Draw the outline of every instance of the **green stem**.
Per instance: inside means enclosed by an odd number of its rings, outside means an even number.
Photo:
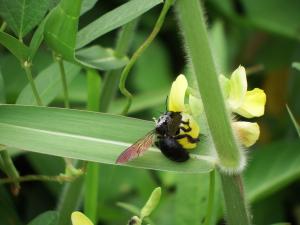
[[[24,182],[37,181],[54,182],[58,182],[60,183],[65,182],[69,182],[74,180],[79,176],[74,176],[60,175],[56,176],[40,175],[27,175],[25,176],[20,176],[15,178],[9,177],[11,178],[6,178],[0,179],[0,184],[3,184],[15,182]]]
[[[83,185],[84,180],[83,177],[79,177],[79,178],[72,182],[65,185],[63,189],[57,209],[59,212],[60,216],[58,225],[66,225],[70,224],[70,215],[76,208],[80,202],[81,198],[81,192]],[[126,54],[130,44],[132,37],[134,34],[135,21],[133,21],[124,26],[121,33],[118,38],[117,42],[117,46],[120,46],[120,49],[123,49],[121,55]],[[100,103],[100,111],[106,112],[109,107],[111,100],[115,94],[116,89],[110,90],[111,86],[104,83],[102,86],[101,98]],[[116,88],[118,83],[119,73],[113,72],[117,76],[112,76],[113,79],[106,79],[111,82],[116,84]],[[106,83],[110,85],[110,82]],[[105,104],[102,103],[105,102]]]
[[[127,99],[127,103],[123,110],[122,114],[125,115],[127,114],[131,105],[132,101],[132,97],[131,93],[127,90],[125,84],[126,84],[126,80],[131,69],[136,61],[140,56],[152,42],[157,35],[161,28],[164,22],[167,13],[172,4],[173,4],[174,0],[165,0],[165,2],[163,8],[155,25],[151,33],[145,41],[135,52],[122,72],[120,81],[119,86],[119,88],[121,92]]]
[[[19,178],[19,174],[15,166],[14,165],[12,160],[10,156],[9,155],[7,150],[1,150],[0,153],[0,155],[2,158],[3,165],[5,172],[9,178],[5,178],[2,180],[8,179],[13,181],[10,181],[14,183],[13,189],[13,193],[16,195],[17,195],[20,189],[20,185],[18,180]],[[1,181],[0,183],[1,185]]]
[[[60,225],[67,225],[71,224],[70,217],[71,213],[78,207],[81,202],[83,182],[84,180],[84,176],[81,176],[72,182],[66,183],[64,186],[58,202],[57,210],[59,213],[59,220],[57,224]],[[77,161],[73,163],[76,168],[80,168],[83,164],[84,163],[80,161]]]
[[[212,54],[210,47],[202,9],[198,0],[180,0],[176,2],[179,21],[181,26],[182,32],[191,62],[192,69],[195,73],[207,120],[218,156],[220,172],[221,172],[224,197],[228,220],[230,225],[247,225],[251,224],[245,201],[245,200],[241,181],[237,187],[237,176],[241,180],[239,176],[224,175],[229,172],[239,173],[244,168],[245,160],[244,152],[240,150],[236,141],[232,130],[231,123],[226,107],[218,78],[218,74],[215,67]],[[237,214],[237,207],[239,208]]]
[[[217,72],[214,63],[203,15],[202,9],[198,0],[179,0],[177,3],[177,8],[179,19],[183,34],[191,61],[195,73],[207,120],[218,155],[220,167],[226,171],[236,172],[244,167],[245,159],[244,152],[240,150],[236,142],[231,125],[229,114],[227,111],[219,81]]]
[[[251,221],[246,203],[245,202],[244,193],[244,189],[241,175],[231,175],[221,174],[221,179],[223,188],[223,192],[225,204],[226,212],[226,219],[228,223],[228,224],[233,225],[241,224],[246,225],[251,224]]]
[[[23,64],[23,66],[27,76],[29,82],[32,90],[35,97],[35,98],[37,105],[42,106],[43,104],[41,99],[39,95],[36,87],[34,81],[32,74],[31,67],[31,63],[27,61],[26,60]]]
[[[99,176],[100,168],[98,163],[89,162],[87,166],[87,172],[85,178],[85,188],[84,209],[85,213],[90,219],[94,224],[97,224],[98,204],[99,198],[98,200],[99,184]],[[98,111],[99,107],[99,101],[100,79],[100,75],[94,70],[87,70],[88,92],[88,102],[87,106],[88,110],[93,111]]]
[[[61,77],[63,87],[64,97],[64,102],[65,108],[70,108],[69,99],[68,89],[66,75],[63,61],[62,57],[58,56],[56,56],[56,59],[59,65]]]
[[[215,170],[214,170],[210,172],[210,178],[209,189],[208,202],[206,215],[204,225],[210,225],[212,220],[212,214],[214,205],[215,187]]]

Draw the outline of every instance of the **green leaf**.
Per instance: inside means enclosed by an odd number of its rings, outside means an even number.
[[[245,173],[245,184],[248,198],[252,202],[256,201],[272,194],[300,177],[300,156],[299,152],[300,146],[300,140],[294,141],[288,140],[290,141],[282,141],[265,146],[258,149],[253,153],[251,162]]]
[[[81,0],[72,1],[66,0],[62,0],[51,12],[49,16],[45,25],[45,40],[50,47],[56,52],[62,55],[65,60],[76,63],[92,68],[106,70],[116,69],[124,66],[128,61],[126,57],[116,58],[113,51],[102,48],[99,46],[93,46],[79,51],[75,54],[76,35],[77,33],[80,9],[81,5]]]
[[[31,221],[28,225],[56,225],[58,220],[58,213],[55,211],[48,211],[39,215]]]
[[[19,38],[23,37],[35,27],[42,20],[48,9],[49,5],[48,0],[38,0],[40,1],[32,0],[0,0],[0,14],[4,20]]]
[[[42,102],[47,105],[52,102],[53,99],[61,92],[63,88],[61,82],[59,67],[57,63],[53,63],[39,73],[35,79],[35,83],[38,91],[40,95]],[[34,96],[30,84],[26,85],[18,97],[16,104],[25,105],[36,105],[35,97]],[[66,62],[65,63],[65,73],[66,71],[67,84],[70,84],[73,80],[79,73],[81,69],[79,66]]]
[[[6,99],[5,88],[4,82],[2,74],[1,67],[0,68],[0,104],[2,103],[6,103]]]
[[[200,225],[203,220],[204,221],[207,202],[208,186],[208,175],[201,175],[177,175],[176,178],[177,188],[175,200],[175,213],[174,211],[175,219],[175,225],[187,224]],[[184,205],[189,207],[183,207]]]
[[[127,23],[138,17],[152,8],[157,5],[163,2],[162,0],[131,0],[124,4],[105,14],[82,29],[78,32],[76,48],[80,48],[88,44],[99,37],[117,28],[122,26]]]
[[[111,70],[120,68],[127,64],[128,60],[129,59],[125,56],[121,58],[116,58],[114,55],[114,51],[111,49],[106,49],[98,45],[97,46],[93,46],[79,50],[76,54],[77,59],[79,60],[82,65],[93,68],[97,69],[106,70]]]
[[[298,62],[294,62],[293,64],[292,62],[292,67],[300,71],[300,63]]]
[[[161,196],[161,189],[162,188],[158,187],[154,189],[149,198],[141,210],[140,214],[140,218],[143,219],[144,217],[148,217],[157,206],[159,203]]]
[[[0,43],[6,48],[15,56],[21,61],[28,59],[30,55],[30,50],[27,46],[22,43],[17,39],[10,35],[4,32],[0,31]]]
[[[44,36],[44,28],[46,20],[45,18],[35,31],[31,40],[29,47],[30,51],[31,51],[30,58],[33,59],[35,55],[43,40]]]
[[[60,54],[64,56],[64,58],[70,61],[74,61],[74,52],[76,41],[76,35],[78,27],[79,15],[82,1],[80,0],[71,1],[67,0],[62,0],[55,8],[51,10],[47,20],[45,26],[44,34],[46,43],[55,51]]]
[[[2,105],[0,108],[0,143],[9,146],[46,154],[97,162],[101,163],[114,164],[121,152],[148,132],[154,128],[154,122],[146,121],[131,118],[107,114],[66,109],[27,106],[7,105]],[[185,163],[179,163],[173,162],[165,158],[155,147],[149,149],[144,156],[125,164],[127,166],[187,173],[206,173],[213,169],[214,165],[211,157],[191,154],[191,159]],[[200,148],[205,146],[198,145]]]
[[[300,139],[300,128],[299,124],[298,124],[296,119],[290,110],[287,104],[286,106],[287,110],[294,126],[298,134],[298,135]]]
[[[81,8],[80,15],[82,15],[88,11],[92,9],[98,0],[83,0],[83,2]]]

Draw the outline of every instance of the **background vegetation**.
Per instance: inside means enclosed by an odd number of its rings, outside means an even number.
[[[48,210],[57,210],[62,214],[60,224],[70,223],[70,212],[76,209],[82,209],[98,224],[125,224],[134,213],[126,211],[118,202],[124,202],[141,208],[155,187],[162,186],[162,196],[158,207],[150,217],[154,224],[167,225],[204,224],[208,194],[210,165],[192,163],[187,166],[174,165],[161,158],[158,152],[153,152],[130,166],[157,169],[149,170],[111,165],[125,146],[116,142],[131,143],[153,128],[153,123],[101,114],[66,110],[4,105],[0,107],[0,143],[8,146],[1,153],[3,165],[1,178],[19,176],[11,171],[5,162],[9,162],[9,154],[21,176],[30,174],[57,175],[64,173],[65,163],[62,157],[71,157],[76,159],[100,162],[87,165],[89,173],[71,182],[23,182],[18,196],[13,196],[18,184],[0,185],[0,225],[25,225],[35,217]],[[261,225],[285,222],[300,224],[300,152],[300,140],[286,107],[287,103],[297,121],[300,110],[299,100],[300,90],[299,64],[295,64],[300,58],[300,2],[296,0],[273,0],[257,1],[235,0],[229,1],[207,0],[203,2],[209,36],[218,71],[228,76],[240,63],[247,68],[249,87],[259,87],[265,90],[267,97],[266,114],[257,120],[261,129],[261,135],[258,143],[247,151],[248,165],[244,172],[246,197],[249,201],[254,224]],[[32,74],[43,105],[84,110],[108,112],[112,114],[120,114],[127,101],[117,89],[121,70],[135,51],[150,34],[162,8],[161,1],[144,1],[132,0],[131,5],[111,17],[104,17],[105,13],[129,2],[124,0],[106,1],[84,0],[77,36],[77,46],[63,50],[64,40],[72,47],[72,33],[77,30],[64,28],[58,42],[50,38],[58,31],[51,28],[51,24],[45,26],[45,39],[39,47],[47,15],[59,1],[36,1],[0,0],[0,15],[2,24],[0,40],[0,103],[24,105],[39,105],[30,86],[30,72]],[[172,7],[159,34],[136,62],[126,81],[127,87],[133,94],[133,102],[128,114],[132,117],[150,121],[153,116],[158,117],[165,109],[165,100],[171,83],[178,74],[187,71],[187,59],[175,12]],[[217,175],[212,224],[224,224],[220,181]],[[60,65],[62,57],[66,74],[66,84],[68,88],[68,102],[62,85]],[[71,133],[75,136],[49,136],[38,129],[64,134]],[[103,19],[88,32],[83,28],[99,18]],[[22,133],[17,126],[36,128],[30,133]],[[204,154],[210,143],[202,143],[199,148],[200,154]],[[54,18],[54,27],[59,17],[66,19],[58,11]],[[27,67],[24,62],[32,58],[32,66]],[[85,51],[76,50],[76,60],[73,53],[78,47],[84,47]],[[100,133],[103,141],[95,142],[92,138],[98,138]],[[191,174],[177,173],[173,171],[194,172]],[[84,185],[95,189],[83,190]],[[114,52],[104,50],[111,47]],[[104,63],[100,59],[111,59]],[[134,14],[140,9],[140,14]]]

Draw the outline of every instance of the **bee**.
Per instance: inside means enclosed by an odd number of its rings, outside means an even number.
[[[167,111],[156,120],[155,121],[156,124],[154,129],[146,134],[143,138],[140,139],[132,145],[122,152],[115,162],[118,164],[122,164],[132,160],[136,158],[141,155],[149,149],[154,143],[156,147],[160,149],[164,156],[173,161],[178,162],[185,162],[190,158],[188,150],[189,149],[195,148],[200,139],[199,126],[194,120],[191,115],[181,112],[177,112]]]

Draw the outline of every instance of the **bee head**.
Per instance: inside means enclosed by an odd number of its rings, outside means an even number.
[[[167,133],[168,129],[168,125],[171,121],[172,120],[171,116],[169,112],[166,113],[160,116],[158,120],[156,121],[156,125],[155,129],[157,133],[157,134],[164,135]]]

